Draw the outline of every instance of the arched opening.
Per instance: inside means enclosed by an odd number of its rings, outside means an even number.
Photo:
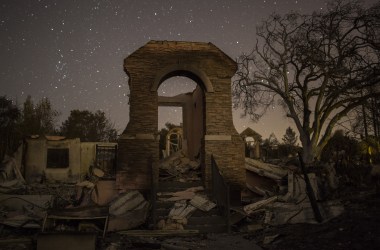
[[[212,84],[207,76],[204,72],[200,70],[187,65],[172,65],[162,70],[157,74],[155,79],[152,85],[151,86],[151,91],[157,91],[161,84],[166,80],[172,77],[186,77],[192,80],[198,84],[204,91],[209,92],[214,92],[214,89]]]
[[[200,172],[202,149],[202,140],[204,137],[204,90],[202,81],[195,75],[191,73],[182,71],[176,71],[165,75],[161,81],[157,90],[158,100],[158,125],[160,137],[160,158],[164,163],[164,168],[173,167],[172,170],[165,169],[165,171],[171,171],[171,175],[179,175],[173,176],[173,180],[177,177],[184,179],[194,179],[194,173],[190,168],[198,167]],[[169,138],[167,137],[172,133]]]
[[[151,41],[128,56],[124,61],[124,68],[129,78],[128,83],[130,90],[130,108],[128,124],[118,140],[119,147],[117,160],[118,164],[118,172],[125,180],[126,189],[148,189],[155,186],[158,180],[159,151],[157,134],[158,128],[158,106],[178,107],[177,112],[182,109],[182,124],[187,127],[183,132],[184,136],[188,141],[182,145],[188,145],[188,157],[201,160],[202,180],[207,188],[211,188],[211,183],[212,156],[228,182],[238,185],[245,184],[244,153],[244,143],[233,125],[231,107],[231,79],[237,68],[237,64],[221,50],[211,43],[174,41]],[[190,95],[180,94],[185,100],[190,99],[190,101],[182,102],[177,102],[174,97],[160,96],[157,91],[164,82],[178,76],[185,77],[194,81],[197,87]]]

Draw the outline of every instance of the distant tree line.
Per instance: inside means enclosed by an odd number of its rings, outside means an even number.
[[[80,138],[81,141],[92,141],[97,142],[112,141],[116,141],[117,137],[117,131],[112,123],[103,111],[100,110],[93,112],[86,110],[72,110],[68,118],[59,126],[57,125],[60,112],[54,109],[49,99],[44,97],[35,104],[29,95],[21,107],[5,96],[0,96],[0,160],[7,154],[12,154],[17,148],[25,137],[33,135],[61,135],[70,138]]]
[[[264,160],[277,159],[290,159],[297,156],[297,153],[301,151],[301,149],[298,144],[298,137],[295,131],[290,127],[288,127],[284,135],[283,134],[282,143],[278,140],[274,133],[271,133],[267,139],[262,140],[261,145],[262,156]]]
[[[337,167],[357,166],[360,163],[367,163],[379,161],[379,151],[377,151],[375,145],[372,149],[371,155],[368,151],[368,140],[363,137],[355,137],[351,135],[355,128],[353,128],[346,130],[341,129],[335,130],[331,138],[323,149],[319,160],[324,163],[332,163]],[[261,156],[264,161],[273,161],[280,160],[283,162],[291,161],[297,158],[297,153],[302,152],[302,148],[298,144],[298,137],[295,131],[290,127],[288,127],[283,137],[281,142],[277,139],[274,133],[271,133],[269,137],[261,141],[261,150],[262,154]]]

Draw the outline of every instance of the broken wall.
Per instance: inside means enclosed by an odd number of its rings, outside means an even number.
[[[42,177],[48,180],[67,181],[74,181],[79,180],[80,176],[81,157],[80,156],[80,139],[69,139],[54,141],[50,141],[43,137],[36,139],[26,139],[27,146],[25,162],[25,178],[27,182],[33,182],[40,181]],[[68,150],[68,166],[48,167],[48,149],[57,149]]]
[[[61,181],[76,182],[83,178],[88,172],[91,165],[94,165],[96,158],[96,145],[114,146],[118,143],[90,142],[80,142],[80,138],[72,139],[49,140],[44,137],[42,137],[35,139],[26,139],[25,164],[25,178],[27,182],[37,182],[44,178],[49,181]],[[68,162],[67,166],[55,166],[57,167],[48,166],[48,149],[68,149]],[[59,155],[56,157],[64,157]]]

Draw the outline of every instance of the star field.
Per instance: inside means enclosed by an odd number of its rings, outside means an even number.
[[[326,7],[325,1],[315,0],[206,0],[135,0],[113,1],[71,0],[60,1],[56,0],[0,0],[0,95],[4,95],[22,104],[27,95],[31,95],[35,102],[46,96],[50,99],[55,109],[61,111],[61,122],[66,119],[71,109],[104,110],[120,131],[124,129],[128,121],[129,112],[128,99],[128,78],[123,69],[123,59],[151,40],[169,40],[211,42],[221,49],[234,60],[241,54],[250,52],[255,42],[255,27],[272,12],[285,13],[294,10],[309,13]],[[276,122],[272,119],[284,119],[282,115],[278,115],[276,109],[266,116],[260,123],[254,124],[247,119],[241,119],[239,111],[234,111],[234,123],[240,133],[246,126],[250,126],[266,138],[274,130],[279,137],[284,134],[286,127],[283,123]],[[179,87],[169,78],[159,90],[159,94],[170,95],[191,91],[194,87],[190,80],[185,80]],[[160,112],[160,126],[182,110]],[[368,0],[368,4],[376,2]]]

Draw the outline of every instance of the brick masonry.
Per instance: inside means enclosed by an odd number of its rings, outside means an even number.
[[[231,79],[237,68],[236,63],[219,49],[211,43],[159,41],[150,41],[125,59],[124,68],[129,77],[130,97],[130,119],[128,125],[119,139],[118,168],[126,174],[125,178],[130,184],[130,189],[149,189],[151,181],[152,171],[152,166],[157,166],[158,158],[158,102],[157,89],[163,81],[173,76],[187,76],[199,84],[205,92],[204,114],[205,134],[211,138],[215,135],[221,135],[221,138],[232,138],[228,140],[202,140],[203,147],[202,152],[204,179],[206,186],[209,186],[211,176],[210,174],[211,154],[214,154],[217,163],[228,182],[234,185],[245,186],[244,153],[244,143],[234,127],[232,118]],[[135,135],[142,134],[152,135],[152,139],[140,139]],[[155,168],[153,172],[158,173]]]

